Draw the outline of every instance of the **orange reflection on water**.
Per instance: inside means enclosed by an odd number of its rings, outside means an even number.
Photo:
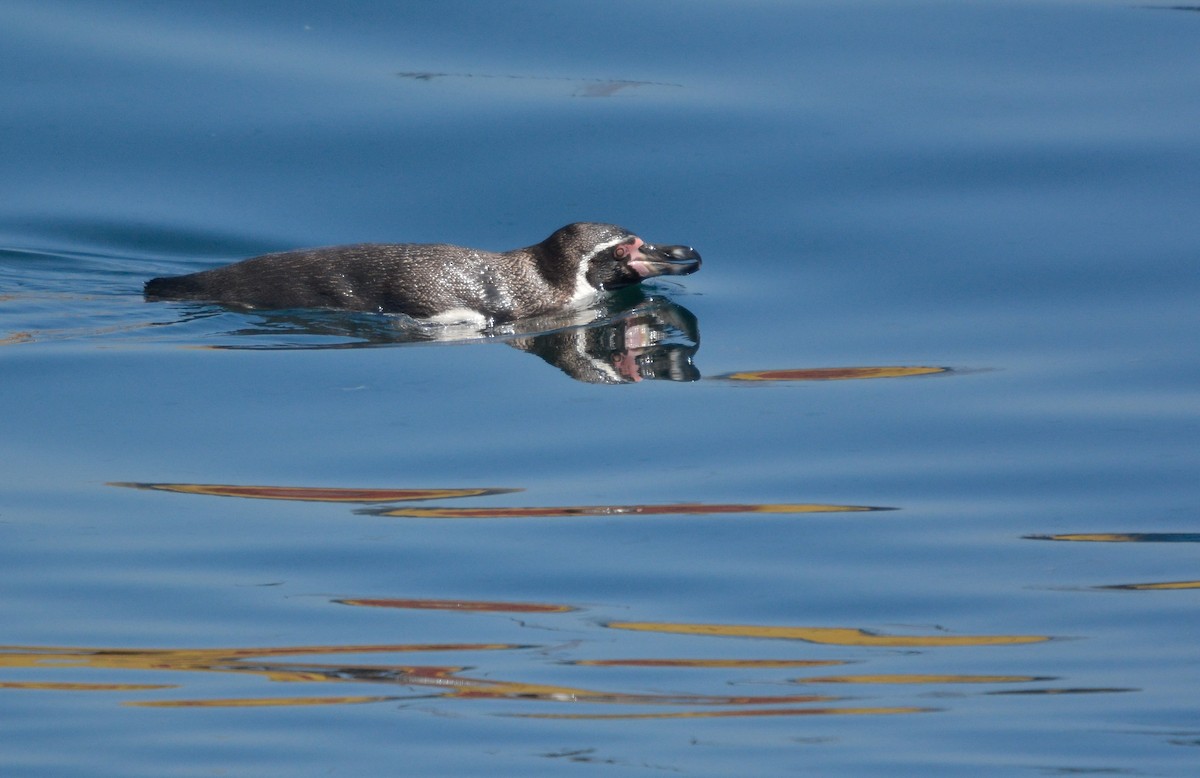
[[[886,366],[884,367],[843,367],[773,370],[736,372],[716,377],[722,379],[744,381],[822,381],[906,377],[946,373],[950,372],[949,368],[921,366]]]
[[[340,599],[333,601],[341,604],[357,606],[408,609],[421,609],[475,612],[547,613],[563,613],[576,610],[573,606],[549,604],[472,601],[427,599],[364,598]]]
[[[471,685],[430,696],[470,700],[505,700],[638,705],[644,704],[718,706],[789,704],[813,702],[829,703],[840,698],[821,695],[800,695],[729,697],[689,695],[657,695],[610,693],[526,684],[497,682],[493,684],[475,686]],[[314,696],[243,698],[223,698],[199,700],[174,700],[130,701],[126,705],[146,707],[277,707],[367,703],[409,700],[413,697],[386,695],[368,696],[338,696],[318,697]]]
[[[1031,535],[1022,536],[1026,539],[1062,541],[1089,542],[1140,542],[1144,543],[1167,542],[1200,542],[1200,533],[1077,533],[1075,534]]]
[[[473,497],[517,492],[521,489],[503,488],[398,489],[368,489],[325,487],[308,487],[165,483],[111,482],[107,485],[138,489],[215,496],[297,501],[355,503],[380,503]]]
[[[607,506],[456,508],[399,508],[367,511],[371,514],[392,517],[457,519],[472,518],[522,518],[641,515],[700,515],[723,514],[785,514],[877,511],[890,509],[881,507],[817,504],[686,504]]]
[[[848,675],[800,678],[792,679],[794,683],[814,684],[825,683],[852,684],[965,684],[1026,683],[1055,680],[1053,677],[1043,676],[991,675],[947,675],[925,674],[878,674],[874,675]]]
[[[0,646],[0,667],[61,669],[70,668],[150,670],[159,671],[250,672],[267,675],[288,669],[287,680],[309,680],[321,678],[321,666],[278,663],[243,664],[242,660],[253,658],[317,655],[508,650],[526,647],[514,644],[373,644],[367,645],[190,649],[160,649],[76,648],[33,646]],[[442,673],[454,672],[460,668],[437,668]],[[319,668],[313,672],[299,672],[298,668]]]
[[[1110,687],[1080,687],[1076,688],[1028,689],[991,691],[984,694],[995,696],[1052,696],[1074,694],[1102,694],[1135,692],[1141,690],[1134,688]]]
[[[387,684],[420,689],[419,697],[643,705],[730,706],[826,703],[839,699],[822,694],[748,695],[642,694],[461,676],[465,667],[359,664],[330,664],[263,661],[264,657],[327,654],[372,653],[394,651],[517,648],[501,644],[383,646],[375,645],[224,649],[110,649],[0,646],[0,666],[53,670],[87,668],[111,670],[124,669],[143,671],[243,673],[286,683],[360,683]],[[344,704],[413,699],[413,695],[355,695],[255,697],[141,701],[126,704],[161,707],[246,707]],[[24,682],[7,688],[71,689],[98,686],[47,682]],[[114,690],[139,690],[169,688],[165,686],[108,685]]]
[[[409,672],[392,679],[377,677],[355,679],[340,677],[309,678],[305,680],[343,682],[354,680],[377,683],[390,682],[405,686],[436,687],[435,692],[422,696],[470,700],[504,700],[637,705],[722,706],[765,705],[808,703],[827,703],[840,698],[814,694],[757,696],[694,695],[683,694],[669,695],[610,692],[552,685],[467,678],[439,671],[425,674],[412,673],[413,668],[406,668]],[[407,696],[371,696],[244,698],[197,700],[171,700],[127,703],[137,705],[163,707],[240,707],[306,705],[373,702],[412,699]],[[291,675],[276,672],[269,675],[275,680],[298,680]]]
[[[1116,590],[1136,590],[1140,591],[1151,590],[1183,590],[1200,589],[1200,581],[1194,580],[1188,581],[1162,582],[1141,583],[1104,586],[1097,588]]]
[[[173,684],[125,684],[103,683],[69,682],[0,682],[0,689],[50,690],[55,691],[141,691],[179,688]]]
[[[35,339],[33,332],[23,331],[17,331],[0,339],[0,346],[13,345],[24,343],[33,342]],[[4,299],[0,297],[0,302]]]
[[[546,719],[616,720],[717,718],[781,716],[870,715],[883,715],[934,712],[937,708],[905,707],[881,707],[835,708],[776,708],[726,711],[692,711],[661,713],[599,714],[557,714],[553,713],[509,714],[516,717]]]
[[[649,694],[601,691],[580,688],[491,680],[456,678],[457,685],[445,696],[474,699],[508,699],[617,704],[688,705],[715,706],[768,705],[835,701],[839,698],[822,695],[788,695],[746,696],[671,694]]]
[[[784,627],[749,625],[728,625],[640,622],[610,622],[606,626],[617,629],[710,636],[786,639],[823,644],[855,646],[914,647],[977,646],[1023,644],[1049,641],[1049,636],[1023,635],[960,636],[944,635],[920,636],[895,636],[881,635],[853,628],[803,627]]]
[[[766,659],[753,660],[743,659],[611,659],[609,660],[577,660],[566,663],[579,666],[618,667],[656,667],[743,669],[769,669],[844,665],[847,662],[840,660],[788,660]]]
[[[389,696],[333,696],[325,697],[242,698],[191,700],[131,701],[124,704],[136,707],[181,708],[278,707],[302,707],[306,706],[358,704],[393,701],[398,698]]]

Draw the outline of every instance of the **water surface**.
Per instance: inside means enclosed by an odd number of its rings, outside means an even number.
[[[19,776],[559,774],[604,767],[622,774],[1191,774],[1197,758],[1197,391],[1200,14],[1143,3],[525,3],[168,5],[10,2],[1,10],[0,145],[0,396],[5,404],[0,491],[0,763]],[[585,317],[436,342],[384,316],[254,312],[142,300],[141,282],[273,250],[361,241],[444,241],[501,250],[529,244],[576,219],[619,223],[650,239],[696,246],[704,270],[607,301]],[[648,367],[643,381],[594,381],[625,357]]]

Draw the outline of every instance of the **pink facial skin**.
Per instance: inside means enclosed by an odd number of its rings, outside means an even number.
[[[632,237],[629,241],[617,245],[614,249],[615,257],[626,260],[628,266],[644,279],[660,274],[647,262],[648,259],[639,251],[644,241],[637,237]]]
[[[644,323],[631,322],[626,329],[624,337],[625,350],[613,356],[612,361],[615,368],[621,375],[632,382],[639,382],[643,380],[638,363],[638,357],[650,350],[657,340],[654,336],[654,332]]]
[[[617,354],[612,357],[612,361],[615,369],[625,378],[634,383],[639,382],[643,380],[637,362],[637,353],[629,351]]]
[[[613,248],[615,258],[619,260],[640,279],[648,278],[664,275],[689,275],[700,268],[700,255],[689,246],[663,246],[647,244],[634,235]]]

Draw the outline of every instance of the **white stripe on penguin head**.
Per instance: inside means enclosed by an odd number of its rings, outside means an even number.
[[[591,260],[600,253],[616,246],[633,236],[623,235],[598,245],[581,258],[577,270],[574,289],[571,300],[573,302],[578,302],[589,298],[599,292],[600,290],[592,286],[587,280],[587,273]]]

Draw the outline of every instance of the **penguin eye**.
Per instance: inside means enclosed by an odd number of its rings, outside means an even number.
[[[630,259],[635,255],[636,247],[640,242],[635,236],[631,236],[614,247],[613,254],[617,259]]]

